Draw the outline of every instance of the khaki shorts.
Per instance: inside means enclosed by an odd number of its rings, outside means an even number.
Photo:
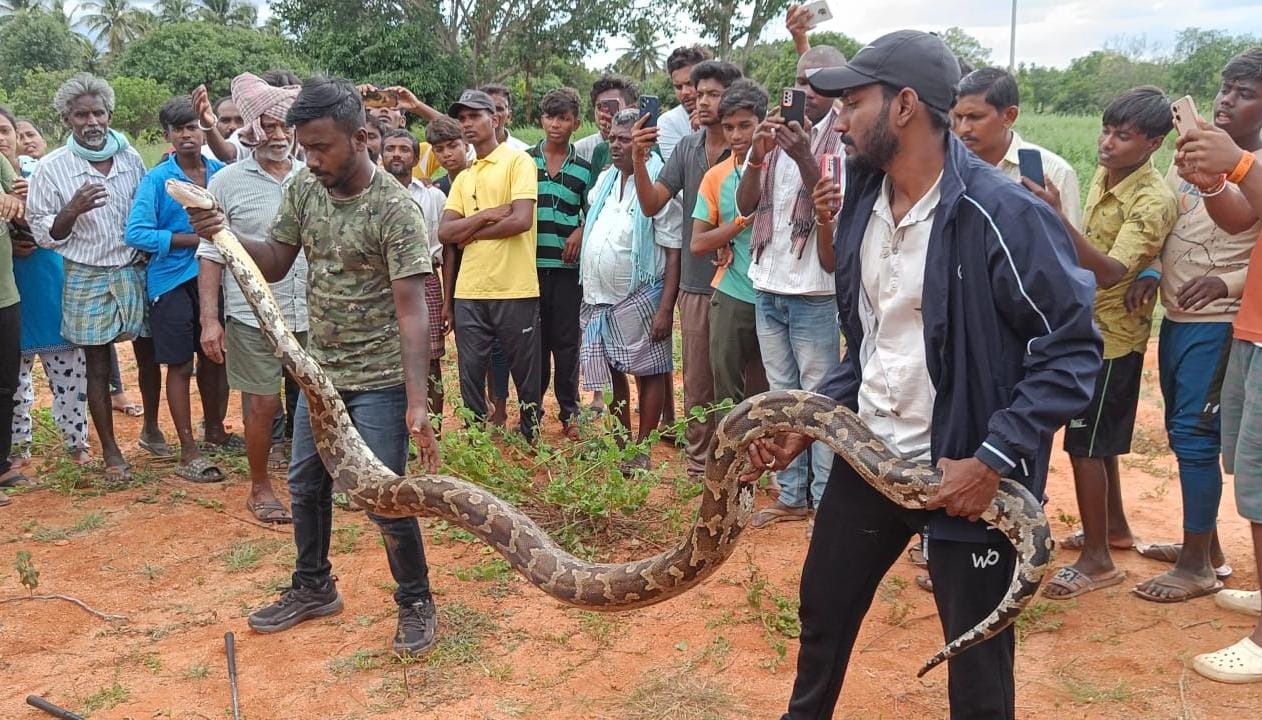
[[[280,360],[275,354],[275,348],[264,336],[260,330],[229,317],[226,323],[225,356],[227,379],[231,389],[247,393],[266,396],[279,394],[283,388],[284,369]],[[295,332],[294,336],[305,347],[309,335],[305,332]]]

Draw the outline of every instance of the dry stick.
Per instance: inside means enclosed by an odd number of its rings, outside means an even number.
[[[30,600],[48,601],[55,600],[67,601],[78,606],[91,614],[109,622],[124,622],[128,620],[127,616],[106,613],[96,610],[77,598],[64,595],[30,595],[24,596],[0,599],[0,604],[13,603]]]
[[[912,623],[918,621],[938,616],[936,611],[905,620],[887,629],[879,634],[863,646],[860,650],[861,653],[867,652],[872,645],[890,633],[898,629],[903,628]]]
[[[1218,618],[1212,618],[1180,626],[1179,629],[1184,630],[1202,625],[1209,624],[1218,621]]]
[[[1188,707],[1186,695],[1186,681],[1188,670],[1187,665],[1184,665],[1178,683],[1180,698],[1182,709],[1180,715],[1180,720],[1193,720],[1194,716]]]

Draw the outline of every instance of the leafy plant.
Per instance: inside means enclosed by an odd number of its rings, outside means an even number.
[[[16,552],[15,569],[18,575],[20,583],[27,588],[28,594],[33,594],[39,585],[39,571],[35,566],[32,560],[32,556],[30,552],[25,550],[20,550]]]

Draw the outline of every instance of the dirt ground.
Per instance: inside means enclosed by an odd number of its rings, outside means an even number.
[[[497,563],[490,551],[440,523],[424,521],[426,548],[441,619],[439,648],[425,660],[403,665],[386,652],[395,620],[389,573],[376,531],[362,513],[336,511],[332,559],[346,607],[342,613],[272,637],[253,634],[244,619],[287,583],[294,556],[289,534],[253,525],[243,507],[248,484],[240,475],[221,485],[195,485],[173,478],[169,466],[148,465],[157,479],[138,488],[96,496],[41,490],[19,494],[0,514],[0,599],[26,595],[11,565],[16,551],[29,550],[40,573],[38,592],[72,594],[102,612],[127,615],[127,622],[108,623],[64,601],[0,603],[0,718],[22,720],[47,717],[22,703],[31,692],[96,719],[231,718],[223,633],[236,633],[242,716],[254,720],[300,717],[346,720],[366,718],[778,718],[791,690],[797,646],[791,635],[801,563],[807,543],[801,522],[746,532],[734,557],[700,588],[659,606],[622,614],[594,614],[564,608]],[[1179,605],[1155,605],[1129,595],[1133,584],[1164,569],[1128,550],[1115,556],[1129,582],[1064,603],[1039,600],[1027,612],[1018,649],[1017,701],[1021,718],[1216,718],[1257,711],[1259,689],[1210,683],[1187,668],[1192,655],[1234,642],[1252,626],[1249,618],[1221,612],[1209,598]],[[836,718],[945,718],[947,673],[942,668],[917,681],[915,671],[942,642],[931,597],[913,584],[916,569],[903,559],[893,567],[864,624]],[[1145,540],[1173,539],[1181,526],[1178,480],[1163,432],[1154,353],[1150,351],[1134,453],[1123,461],[1125,497],[1132,525]],[[1227,587],[1256,588],[1246,526],[1236,513],[1229,484],[1221,510],[1221,538],[1236,572]],[[1058,539],[1077,513],[1067,461],[1059,451],[1053,460],[1048,511]],[[129,458],[140,467],[146,459],[135,443],[139,422],[114,415]],[[676,450],[660,445],[653,461],[670,462]],[[552,419],[544,432],[557,443],[561,430]],[[228,419],[241,429],[235,398]],[[173,439],[164,405],[164,428]]]

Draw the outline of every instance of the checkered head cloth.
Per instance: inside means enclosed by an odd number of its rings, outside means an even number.
[[[273,87],[254,74],[246,72],[234,78],[231,83],[231,94],[234,102],[254,139],[261,140],[264,136],[259,120],[262,116],[266,115],[283,121],[300,90],[300,86]]]

